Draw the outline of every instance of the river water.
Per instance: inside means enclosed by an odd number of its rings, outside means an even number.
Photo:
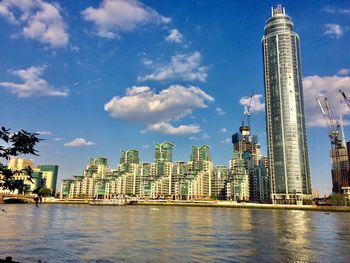
[[[182,207],[122,206],[118,207],[78,205],[42,205],[37,208],[33,205],[1,205],[8,213],[0,212],[0,259],[11,255],[15,261],[26,262],[89,262],[350,262],[350,213],[329,213],[308,211],[243,209],[204,207]]]

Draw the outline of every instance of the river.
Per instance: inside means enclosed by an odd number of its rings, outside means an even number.
[[[329,213],[309,211],[248,209],[204,207],[138,206],[119,206],[57,205],[42,205],[37,208],[33,205],[7,204],[0,207],[8,212],[0,212],[0,259],[11,255],[15,261],[26,262],[90,262],[285,262],[350,262],[350,213]]]

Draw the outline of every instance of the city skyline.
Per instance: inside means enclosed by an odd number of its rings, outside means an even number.
[[[170,142],[154,143],[154,160],[150,162],[144,162],[138,158],[139,152],[133,149],[121,151],[119,164],[112,169],[108,164],[108,159],[103,157],[91,158],[88,164],[79,175],[73,175],[70,179],[62,179],[60,190],[60,199],[97,199],[112,200],[124,195],[136,197],[142,199],[149,199],[188,200],[207,200],[211,199],[263,203],[271,203],[269,177],[267,173],[267,166],[266,157],[259,154],[259,146],[257,141],[252,140],[252,136],[244,132],[244,136],[235,136],[240,139],[233,141],[236,149],[233,153],[228,166],[221,165],[215,166],[211,159],[210,147],[208,145],[192,146],[189,161],[172,161],[172,154],[174,145]]]
[[[172,159],[183,160],[192,145],[210,145],[214,163],[227,165],[232,153],[231,135],[237,132],[244,117],[243,112],[253,88],[255,94],[252,101],[252,133],[258,135],[263,155],[267,153],[264,111],[262,54],[261,49],[262,27],[270,15],[270,7],[279,3],[286,7],[287,13],[292,18],[301,39],[301,49],[307,130],[308,135],[312,186],[319,189],[322,195],[330,193],[332,188],[329,155],[330,144],[322,117],[315,104],[315,98],[321,94],[329,98],[335,118],[341,113],[344,117],[345,133],[349,134],[349,111],[338,93],[339,88],[350,94],[349,60],[347,51],[350,35],[346,26],[350,22],[349,5],[341,1],[327,1],[306,3],[289,1],[268,1],[263,3],[255,1],[228,2],[223,4],[206,1],[181,1],[176,5],[171,1],[73,1],[48,1],[30,0],[27,6],[18,6],[14,3],[1,2],[0,24],[4,31],[1,37],[3,57],[0,66],[0,108],[2,112],[2,125],[15,131],[21,129],[41,133],[40,137],[47,139],[38,145],[40,157],[33,157],[35,163],[54,163],[60,166],[59,181],[79,172],[89,157],[105,156],[116,163],[121,149],[140,148],[140,159],[149,161],[153,159],[152,143],[158,141],[170,141],[177,145]],[[175,93],[180,100],[173,100]]]

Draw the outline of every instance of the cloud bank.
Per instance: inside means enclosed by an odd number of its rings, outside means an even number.
[[[143,76],[138,76],[138,81],[147,81],[151,80],[156,81],[172,80],[193,81],[198,81],[205,82],[208,76],[207,73],[209,68],[205,66],[201,66],[201,60],[202,56],[199,52],[195,52],[191,54],[178,54],[171,57],[170,63],[163,65],[154,66],[154,72],[142,77]]]
[[[58,3],[47,3],[41,0],[26,0],[24,1],[8,0],[0,2],[0,16],[5,17],[9,23],[18,25],[22,27],[22,31],[21,34],[26,38],[33,39],[45,44],[47,44],[54,48],[61,48],[66,46],[69,40],[68,32],[67,34],[66,29],[67,27],[61,14],[61,9]]]
[[[127,1],[123,0],[105,0],[97,7],[99,8],[89,7],[82,11],[83,18],[87,21],[93,22],[98,36],[111,39],[118,37],[119,33],[134,30],[138,25],[148,23],[169,23],[170,19],[160,15],[154,10],[144,5],[136,0],[131,0]]]
[[[144,131],[149,131],[166,134],[175,134],[180,135],[198,133],[201,128],[197,125],[192,124],[175,127],[170,123],[175,120],[179,120],[189,115],[196,109],[207,108],[207,102],[213,102],[214,98],[207,94],[199,88],[194,86],[186,87],[179,85],[171,85],[171,86],[157,93],[146,86],[135,86],[126,90],[125,96],[119,96],[113,97],[110,101],[105,104],[104,109],[114,118],[125,120],[129,122],[143,123],[146,127]]]
[[[95,143],[91,141],[87,141],[83,138],[77,138],[69,142],[64,144],[64,146],[69,147],[74,147],[89,146],[96,145]]]
[[[344,32],[344,28],[337,24],[331,23],[329,24],[325,24],[326,32],[325,30],[324,35],[327,35],[333,38],[339,39],[343,34]]]
[[[240,102],[240,104],[247,107],[250,105],[250,113],[259,112],[261,112],[265,110],[265,103],[261,101],[263,99],[263,95],[261,94],[256,94],[251,97],[251,98],[246,96],[242,97],[239,102]]]
[[[166,41],[170,42],[181,43],[183,42],[183,38],[184,38],[182,34],[176,29],[172,29],[169,33],[169,34],[166,38],[165,37]]]
[[[68,96],[68,90],[60,90],[56,89],[52,86],[45,80],[41,78],[41,76],[46,68],[45,64],[44,66],[36,66],[38,67],[33,66],[29,68],[25,69],[15,70],[9,70],[9,72],[18,77],[23,81],[23,83],[5,82],[0,82],[0,87],[4,87],[10,90],[11,94],[15,94],[19,97],[47,96]]]
[[[308,76],[303,79],[304,93],[304,103],[306,119],[308,125],[316,127],[317,126],[327,126],[322,116],[321,112],[316,103],[316,98],[319,98],[322,103],[325,98],[329,98],[328,99],[334,119],[339,120],[340,115],[342,115],[344,120],[344,125],[349,125],[350,123],[349,116],[350,118],[350,110],[347,106],[342,96],[339,91],[340,90],[344,91],[346,95],[350,97],[350,77],[344,76],[320,76],[316,75],[312,76]]]
[[[48,131],[37,131],[36,133],[40,135],[52,135],[52,132]]]

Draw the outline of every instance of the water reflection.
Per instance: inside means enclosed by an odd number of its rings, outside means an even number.
[[[316,262],[317,260],[312,250],[313,230],[312,222],[310,219],[310,212],[289,210],[287,211],[279,211],[275,210],[272,214],[272,232],[277,245],[273,247],[274,254],[279,255],[280,258],[292,262]]]
[[[7,214],[2,214],[0,221],[2,227],[0,237],[0,258],[10,254],[15,260],[28,262],[40,260],[50,262],[179,262],[297,262],[346,262],[350,255],[350,229],[348,225],[350,215],[346,213],[332,213],[328,215],[318,212],[217,208],[183,207],[150,207],[146,206],[110,207],[93,207],[81,205],[42,205],[39,209],[29,205],[6,205]]]

